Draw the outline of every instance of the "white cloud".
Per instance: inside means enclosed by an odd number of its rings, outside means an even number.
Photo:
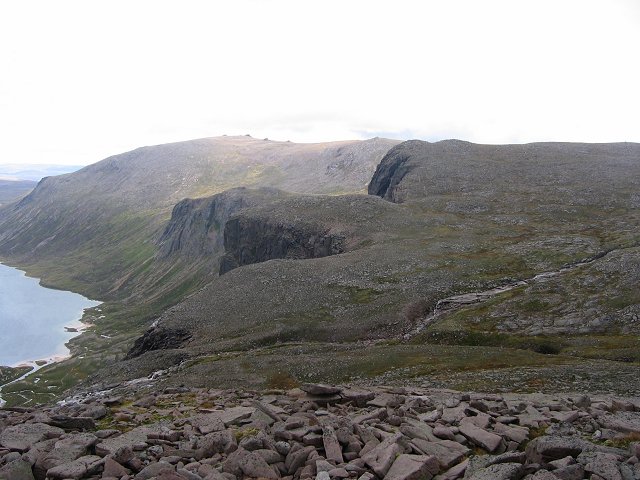
[[[405,133],[432,140],[451,137],[486,143],[522,142],[548,140],[585,141],[640,141],[640,123],[635,119],[640,107],[640,66],[636,59],[640,36],[640,8],[635,0],[627,1],[427,1],[339,1],[310,2],[271,0],[201,1],[174,2],[154,0],[119,1],[33,0],[0,3],[0,162],[87,163],[142,145],[224,134],[241,134],[295,141],[315,141],[362,137],[376,132]]]

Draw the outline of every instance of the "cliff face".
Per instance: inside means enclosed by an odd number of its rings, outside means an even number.
[[[330,229],[318,225],[302,223],[289,224],[273,222],[268,219],[249,217],[240,215],[228,221],[224,230],[224,245],[226,253],[220,264],[220,275],[240,266],[258,263],[273,259],[301,259],[320,258],[345,252],[345,237],[339,234],[330,233]]]
[[[401,203],[402,197],[399,191],[400,185],[405,176],[415,167],[411,160],[414,155],[419,153],[420,149],[424,142],[418,141],[407,141],[391,149],[377,167],[373,177],[370,182],[368,188],[369,195],[375,195],[395,203]]]
[[[328,202],[336,203],[338,197],[308,196],[293,195],[274,189],[265,188],[259,189],[236,188],[208,198],[183,200],[174,207],[171,218],[158,242],[158,259],[168,261],[175,258],[186,259],[205,258],[216,263],[221,256],[218,273],[223,274],[240,266],[263,262],[273,259],[304,259],[319,258],[342,253],[347,250],[346,235],[342,228],[339,233],[332,225],[346,223],[323,213]],[[371,208],[372,197],[359,196],[356,201]],[[346,206],[338,201],[335,211],[342,211]]]
[[[191,337],[191,333],[183,329],[172,329],[153,326],[134,342],[134,344],[127,354],[126,359],[135,358],[149,351],[171,349],[180,347]]]
[[[223,233],[228,219],[242,209],[260,205],[287,195],[283,192],[275,189],[266,188],[253,190],[242,187],[234,189],[206,198],[181,200],[173,209],[171,218],[158,242],[159,247],[158,254],[159,258],[166,259],[178,255],[185,257],[191,257],[204,255],[211,256],[221,253],[223,249]]]
[[[327,257],[356,250],[365,245],[373,243],[373,238],[395,228],[405,228],[407,219],[400,214],[399,207],[372,196],[355,195],[326,196],[322,195],[282,195],[272,196],[254,207],[248,207],[230,218],[224,228],[224,246],[225,254],[220,263],[220,275],[239,267],[275,259],[310,259]]]

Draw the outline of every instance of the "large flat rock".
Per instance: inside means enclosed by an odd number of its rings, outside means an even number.
[[[96,445],[96,454],[102,456],[115,454],[118,449],[125,447],[131,447],[134,445],[146,442],[147,438],[150,433],[158,433],[162,431],[161,425],[150,425],[135,428],[130,431],[118,436],[105,439]]]
[[[480,428],[471,423],[464,423],[459,426],[460,433],[470,440],[472,442],[490,452],[495,452],[500,446],[502,442],[502,437],[493,433]]]
[[[210,411],[195,416],[197,424],[206,427],[208,426],[214,429],[204,433],[208,433],[221,430],[220,423],[224,424],[225,428],[239,423],[239,422],[248,418],[255,413],[256,409],[255,407],[250,407],[239,406],[221,410]]]
[[[70,479],[77,480],[81,479],[96,472],[101,466],[103,462],[102,458],[92,455],[81,457],[74,461],[57,466],[47,471],[47,478],[54,480],[66,480]]]
[[[0,468],[0,480],[34,480],[32,469],[30,464],[22,459],[18,459]]]
[[[64,430],[60,428],[41,423],[26,423],[6,428],[0,435],[0,445],[10,450],[25,452],[30,449],[32,445],[44,440],[58,437],[64,434]]]
[[[616,413],[603,415],[598,418],[598,421],[603,427],[625,433],[629,433],[640,434],[640,412],[620,411]]]
[[[436,457],[425,455],[417,455],[403,454],[398,456],[384,478],[384,480],[429,480],[439,471],[439,465]]]

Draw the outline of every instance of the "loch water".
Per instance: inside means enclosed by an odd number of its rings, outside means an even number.
[[[100,302],[90,300],[76,293],[42,287],[36,278],[27,277],[23,271],[0,264],[0,365],[13,366],[37,360],[51,361],[58,357],[68,355],[68,349],[64,346],[67,341],[78,334],[78,332],[68,331],[65,327],[76,329],[83,327],[80,321],[85,309],[98,306]]]

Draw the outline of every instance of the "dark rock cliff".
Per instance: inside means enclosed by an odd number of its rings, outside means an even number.
[[[274,189],[264,188],[258,189],[236,188],[207,198],[183,200],[174,207],[171,218],[158,242],[158,257],[162,259],[205,257],[216,259],[223,255],[219,269],[220,275],[240,266],[282,258],[297,259],[318,258],[345,252],[345,236],[334,232],[321,221],[316,221],[313,208],[297,210],[311,201],[312,206],[316,205],[320,197],[306,197],[296,196]],[[286,201],[292,200],[297,208]]]
[[[163,258],[168,258],[177,254],[188,257],[207,255],[212,256],[223,252],[223,233],[226,222],[233,215],[244,208],[257,206],[286,195],[283,191],[266,188],[252,190],[243,187],[229,190],[210,197],[197,199],[185,199],[178,203],[173,209],[171,218],[158,242],[159,246],[158,257]]]
[[[224,232],[224,244],[226,255],[222,258],[220,266],[220,275],[244,265],[262,262],[272,259],[300,259],[319,258],[345,252],[345,239],[342,235],[331,233],[329,228],[318,225],[297,222],[293,223],[283,223],[265,218],[240,215],[227,221]]]
[[[147,352],[157,350],[163,350],[177,348],[181,346],[192,336],[190,332],[184,329],[168,328],[158,326],[154,326],[148,330],[134,342],[134,344],[127,354],[126,359],[135,358]]]
[[[412,140],[403,143],[393,148],[385,155],[380,163],[377,167],[368,187],[368,194],[375,195],[395,203],[401,203],[402,197],[399,191],[399,187],[404,177],[410,172],[413,167],[411,160],[413,155],[419,152],[424,142],[416,140]]]

